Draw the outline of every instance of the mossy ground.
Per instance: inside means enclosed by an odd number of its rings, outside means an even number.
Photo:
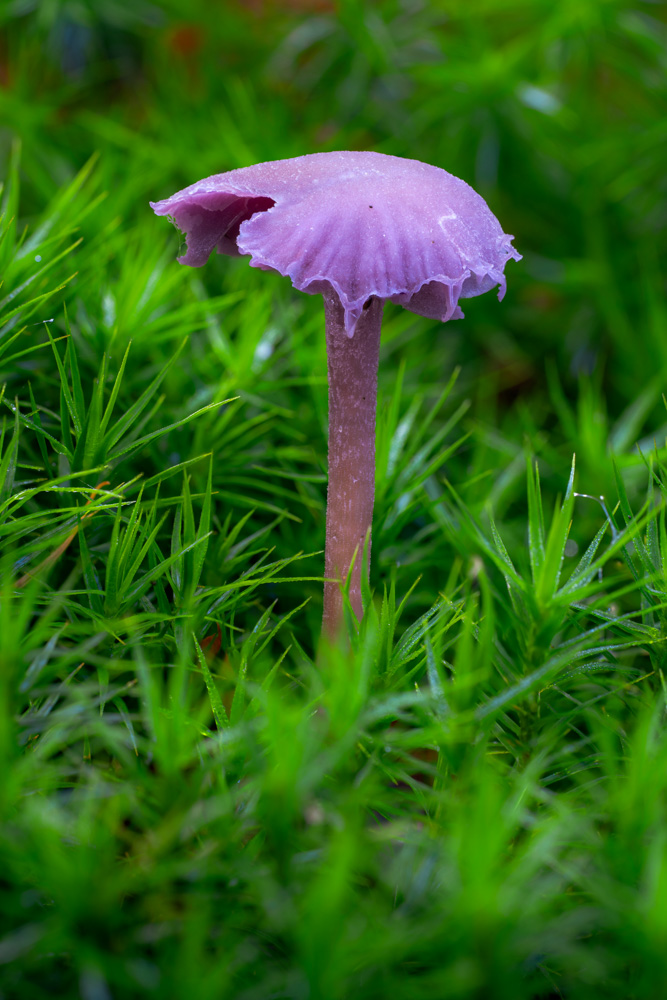
[[[432,2],[404,0],[234,4],[229,0],[104,0],[10,3],[0,9],[0,158],[3,181],[0,256],[0,998],[251,1000],[506,1000],[549,998],[655,1000],[667,995],[667,743],[664,680],[667,634],[666,424],[667,340],[664,149],[667,96],[665,7],[621,0]],[[507,268],[508,294],[468,301],[465,320],[441,326],[388,305],[381,354],[376,507],[368,610],[347,651],[319,645],[326,482],[326,368],[321,301],[239,261],[216,257],[201,271],[177,266],[177,236],[146,204],[204,175],[259,161],[336,148],[369,148],[437,163],[477,187],[525,257]]]

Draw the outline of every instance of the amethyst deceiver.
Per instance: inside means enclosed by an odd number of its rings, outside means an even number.
[[[377,153],[339,151],[262,163],[206,178],[151,206],[158,215],[168,215],[186,236],[188,250],[178,261],[195,267],[205,264],[212,250],[229,255],[248,255],[252,266],[289,276],[296,289],[324,296],[329,386],[329,476],[325,557],[324,630],[335,638],[342,620],[341,581],[345,581],[354,560],[349,593],[353,610],[361,618],[361,555],[366,537],[370,540],[374,491],[376,391],[383,301],[390,300],[418,314],[443,321],[463,317],[458,299],[476,296],[499,285],[499,300],[505,293],[504,266],[509,259],[522,259],[482,198],[469,185],[440,168],[417,161]]]

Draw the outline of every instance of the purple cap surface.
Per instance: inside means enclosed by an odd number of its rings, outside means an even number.
[[[498,285],[500,299],[505,293],[504,266],[509,259],[522,259],[483,199],[468,184],[440,168],[417,161],[378,153],[339,151],[263,163],[208,177],[151,206],[158,215],[168,215],[186,236],[188,250],[178,261],[195,267],[205,264],[213,248],[227,255],[250,255],[250,265],[289,276],[295,288],[313,294],[334,289],[344,306],[346,332],[351,337],[364,304],[371,295],[398,303],[415,313],[444,321],[463,316],[457,300],[478,295]]]

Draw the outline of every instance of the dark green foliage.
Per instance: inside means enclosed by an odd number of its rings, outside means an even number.
[[[0,1000],[140,1000],[386,1000],[656,1000],[667,995],[667,734],[665,723],[667,640],[667,317],[661,261],[665,259],[667,90],[665,6],[614,0],[431,2],[164,0],[9,0],[0,6],[0,855]],[[321,300],[293,292],[287,281],[215,255],[202,271],[177,266],[177,236],[146,205],[203,176],[256,161],[336,148],[371,148],[436,163],[471,182],[487,199],[525,258],[508,267],[508,297],[470,300],[465,321],[439,326],[387,305],[382,344],[372,571],[364,584],[367,612],[338,650],[319,645],[326,486],[326,372]]]

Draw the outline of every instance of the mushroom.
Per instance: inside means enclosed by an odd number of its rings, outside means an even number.
[[[232,256],[248,255],[252,266],[289,276],[296,289],[324,297],[329,389],[329,474],[326,527],[323,629],[333,640],[339,633],[343,616],[342,583],[349,577],[349,600],[358,619],[362,617],[361,574],[364,550],[369,560],[374,490],[377,374],[383,305],[387,299],[425,317],[446,321],[463,317],[458,301],[499,286],[498,299],[505,294],[504,266],[509,259],[521,259],[484,200],[466,183],[432,164],[378,153],[338,151],[256,164],[206,178],[151,206],[158,215],[167,215],[186,236],[187,251],[178,262],[192,266],[204,266],[212,250]]]

